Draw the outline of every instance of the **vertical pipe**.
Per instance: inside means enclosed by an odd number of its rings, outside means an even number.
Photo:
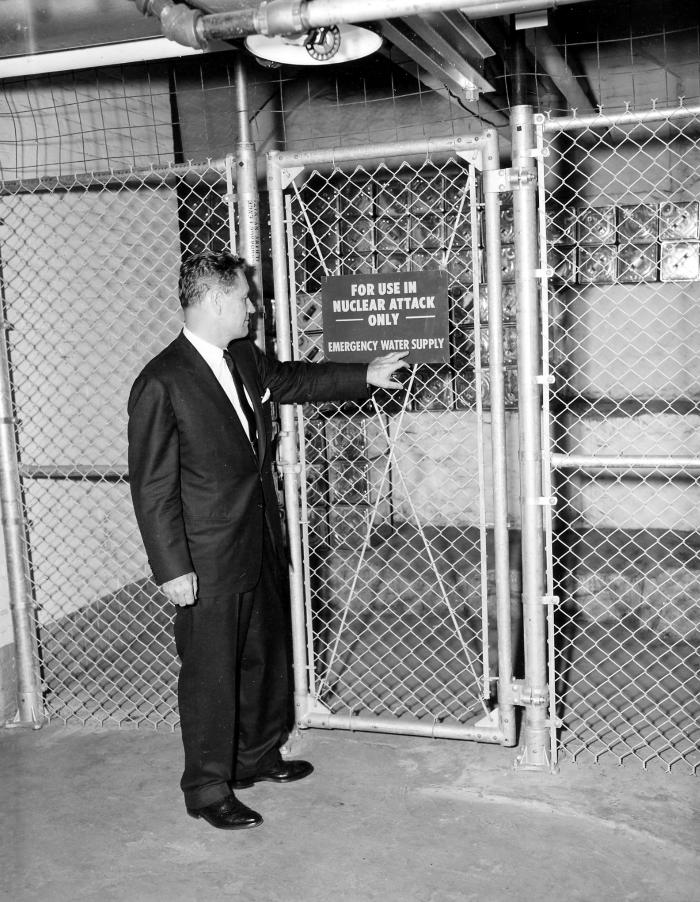
[[[550,371],[550,311],[547,265],[548,250],[546,236],[545,152],[543,128],[545,116],[540,113],[535,116],[537,153],[539,237],[541,347],[542,399],[541,426],[542,454],[542,484],[544,497],[553,497],[552,462],[553,439],[550,400],[550,386],[552,378]],[[544,521],[545,559],[546,564],[545,587],[548,601],[546,609],[548,656],[549,698],[550,765],[553,770],[557,769],[558,750],[557,745],[555,632],[554,609],[555,602],[553,546],[553,508],[550,504],[545,510]]]
[[[308,704],[308,661],[306,651],[302,546],[299,505],[299,465],[297,459],[294,406],[286,404],[280,406],[281,431],[280,435],[279,460],[284,479],[284,493],[288,535],[289,552],[291,561],[290,584],[293,647],[294,689],[296,720],[298,725],[305,716]],[[267,173],[269,197],[277,348],[278,357],[283,362],[291,359],[291,336],[288,285],[286,266],[285,227],[281,172],[277,151],[267,154]]]
[[[235,61],[235,77],[239,139],[236,146],[237,166],[237,185],[239,220],[239,235],[240,253],[253,270],[252,279],[257,297],[258,313],[255,340],[257,345],[264,350],[265,344],[264,309],[262,294],[262,269],[260,231],[259,198],[257,183],[257,166],[255,146],[251,139],[249,116],[248,87],[247,73],[241,54],[237,54]]]
[[[500,198],[492,183],[485,179],[488,189],[484,193],[485,215],[486,271],[488,302],[492,461],[493,477],[494,561],[498,642],[498,700],[499,716],[505,745],[514,745],[516,741],[515,709],[512,702],[511,683],[513,674],[507,484],[506,475],[506,440],[503,351],[501,247],[500,230]],[[500,169],[498,136],[494,129],[484,131],[484,145],[482,153],[482,168],[485,173]],[[474,316],[480,313],[475,309]]]
[[[479,534],[480,548],[482,661],[483,671],[483,698],[490,699],[492,694],[491,675],[492,668],[490,642],[490,636],[493,625],[489,610],[488,573],[489,564],[488,533],[485,501],[484,426],[482,360],[480,352],[475,354],[474,383],[476,402],[475,408],[477,417],[477,467],[479,486]],[[481,292],[483,288],[479,256],[481,220],[477,198],[477,187],[474,165],[469,165],[469,191],[472,251],[473,264],[472,269],[474,348],[481,348]],[[483,146],[479,157],[483,160]]]
[[[515,277],[518,295],[518,319],[517,323],[522,541],[522,587],[525,676],[523,690],[524,712],[524,738],[517,764],[522,767],[539,768],[549,765],[548,748],[545,609],[544,604],[544,549],[542,503],[542,462],[539,371],[539,342],[540,338],[537,284],[538,254],[537,244],[536,165],[533,155],[534,143],[533,110],[528,106],[518,106],[511,109],[512,133],[513,196],[515,236]]]
[[[515,26],[515,16],[511,16],[510,27],[510,45],[511,51],[510,56],[512,68],[511,81],[512,106],[520,106],[527,103],[527,80],[525,58],[525,45],[522,32],[517,30]]]
[[[0,498],[2,525],[4,536],[17,671],[18,720],[21,725],[31,725],[38,730],[43,722],[43,708],[35,614],[26,551],[26,536],[22,502],[12,398],[11,377],[7,344],[7,325],[3,305],[0,314],[0,327],[2,334],[0,345]]]
[[[233,154],[228,154],[225,159],[225,166],[227,190],[226,197],[228,212],[229,238],[229,249],[231,253],[235,255],[238,253],[237,236],[235,218],[235,201],[236,195],[233,188],[234,174],[234,168],[237,172],[237,165],[234,167],[235,160]]]

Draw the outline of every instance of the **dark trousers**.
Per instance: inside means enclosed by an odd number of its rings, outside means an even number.
[[[178,701],[185,762],[181,784],[187,808],[198,808],[218,802],[230,792],[228,781],[250,776],[279,759],[279,747],[285,742],[293,723],[289,611],[286,576],[275,555],[269,537],[266,533],[261,576],[253,591],[240,594],[199,597],[194,606],[177,608],[174,624],[175,642],[181,665],[178,686]]]

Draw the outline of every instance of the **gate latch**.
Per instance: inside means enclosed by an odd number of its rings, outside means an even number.
[[[512,704],[522,706],[547,706],[549,699],[549,694],[548,687],[544,687],[541,692],[537,692],[531,687],[526,685],[524,680],[519,679],[515,679],[511,681],[512,697]]]
[[[511,167],[502,169],[483,172],[483,184],[485,193],[497,193],[508,192],[514,189],[530,185],[536,181],[536,171],[528,169]]]

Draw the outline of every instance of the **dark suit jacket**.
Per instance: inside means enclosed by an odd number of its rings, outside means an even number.
[[[240,593],[249,590],[257,583],[261,568],[264,516],[278,550],[283,547],[270,451],[271,421],[269,402],[260,403],[268,388],[271,400],[282,403],[366,398],[366,365],[283,363],[266,357],[248,338],[233,342],[229,347],[253,402],[258,427],[259,453],[257,459],[235,410],[205,360],[182,333],[147,365],[134,382],[129,399],[129,478],[136,517],[156,583],[160,584],[192,570],[197,574],[200,594]]]

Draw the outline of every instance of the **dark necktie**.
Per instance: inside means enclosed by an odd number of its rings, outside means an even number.
[[[238,398],[240,406],[248,425],[248,431],[251,443],[257,454],[257,431],[255,415],[247,396],[244,387],[240,374],[229,351],[224,349],[223,354],[224,359],[228,368],[231,373]]]

